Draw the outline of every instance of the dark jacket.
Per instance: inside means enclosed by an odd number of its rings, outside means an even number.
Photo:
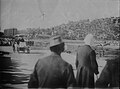
[[[76,62],[77,74],[76,79],[78,88],[79,87],[90,87],[90,88],[94,87],[94,73],[97,74],[98,74],[98,65],[96,61],[96,54],[94,50],[88,45],[83,45],[85,46],[79,47],[76,58]]]
[[[75,82],[75,80],[73,72],[72,66],[66,62],[58,55],[54,53],[51,54],[51,55],[42,59],[39,59],[35,66],[34,71],[30,77],[30,79],[28,85],[29,88],[39,88],[37,87],[44,88],[66,88],[70,86],[73,86]]]
[[[101,73],[100,77],[99,78],[96,82],[96,87],[104,88],[113,87],[119,87],[120,86],[119,83],[120,83],[119,76],[120,76],[119,71],[120,61],[119,63],[120,58],[119,56],[119,58],[112,60],[108,60],[104,68]]]

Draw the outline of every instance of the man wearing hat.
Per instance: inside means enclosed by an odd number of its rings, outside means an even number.
[[[28,88],[63,88],[72,87],[74,85],[75,81],[75,79],[73,71],[71,64],[68,63],[63,60],[61,56],[61,52],[65,51],[64,50],[64,43],[61,38],[60,36],[55,36],[50,39],[50,45],[51,55],[48,56],[38,60],[36,64],[33,72],[30,77],[29,83],[28,84]]]

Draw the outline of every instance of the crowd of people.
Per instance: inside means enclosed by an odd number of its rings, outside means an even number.
[[[69,23],[58,25],[59,26],[54,26],[50,28],[30,28],[27,30],[29,34],[29,38],[33,39],[36,38],[40,38],[40,35],[50,35],[48,36],[55,35],[63,35],[61,36],[65,39],[74,40],[81,40],[81,39],[83,40],[84,38],[89,32],[94,33],[97,38],[97,39],[112,40],[118,40],[120,36],[118,35],[120,34],[119,29],[119,25],[120,21],[118,21],[116,20],[120,18],[118,17],[115,18],[111,17],[109,18],[103,18],[91,20],[87,19],[86,20],[72,21],[67,22]],[[115,20],[117,21],[114,21]]]
[[[12,42],[12,38],[4,38],[0,37],[0,46],[11,46]]]
[[[77,73],[75,78],[72,65],[68,63],[62,59],[61,54],[64,50],[64,46],[65,46],[64,42],[62,40],[61,36],[55,36],[50,39],[50,45],[51,55],[47,56],[43,58],[39,59],[35,65],[33,72],[30,76],[30,79],[28,83],[28,88],[66,88],[70,87],[83,88],[93,88],[97,87],[100,88],[119,87],[119,62],[120,56],[117,58],[111,61],[108,61],[105,66],[96,82],[94,80],[94,74],[97,76],[99,73],[98,68],[98,64],[96,60],[96,54],[94,50],[93,51],[92,46],[94,43],[94,37],[92,34],[88,34],[84,39],[85,45],[80,47],[77,49],[76,58],[76,64],[75,62]]]

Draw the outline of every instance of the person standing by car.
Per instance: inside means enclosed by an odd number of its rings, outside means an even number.
[[[96,61],[96,54],[94,50],[93,50],[91,46],[93,43],[93,38],[94,38],[92,34],[88,34],[85,38],[84,40],[85,44],[84,46],[79,47],[76,55],[76,66],[77,72],[76,79],[77,87],[88,88],[93,88],[95,87],[94,82],[94,72],[97,76],[98,72],[99,74],[98,69],[98,65]]]
[[[33,72],[30,77],[29,83],[28,84],[28,88],[62,88],[73,87],[75,83],[75,79],[73,71],[72,65],[64,61],[61,56],[61,52],[65,51],[64,50],[64,43],[61,38],[60,36],[56,36],[52,38],[51,37],[50,44],[51,55],[48,56],[44,58],[38,60],[36,64]]]

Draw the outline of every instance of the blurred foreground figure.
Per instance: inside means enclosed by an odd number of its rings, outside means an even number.
[[[64,42],[62,42],[62,40],[60,36],[56,36],[52,38],[51,37],[50,44],[51,55],[50,55],[46,57],[38,60],[38,61],[35,66],[34,71],[31,75],[30,78],[28,85],[28,88],[39,88],[37,87],[42,88],[63,88],[72,87],[74,85],[75,81],[73,70],[72,66],[66,62],[61,58],[61,52],[65,51],[64,50]]]
[[[95,51],[91,48],[91,46],[93,43],[93,36],[92,34],[88,34],[85,38],[84,40],[85,44],[84,46],[79,47],[77,52],[76,59],[76,63],[77,73],[76,77],[77,87],[88,88],[93,88],[95,87],[94,82],[94,73],[97,75],[99,73],[98,70],[98,65],[96,61],[96,55]]]
[[[118,86],[120,86],[119,83],[120,83],[119,76],[120,76],[119,71],[120,61],[119,63],[120,57],[117,58],[112,60],[108,60],[104,68],[101,73],[101,74],[99,78],[96,82],[96,87],[103,88],[120,87]]]

